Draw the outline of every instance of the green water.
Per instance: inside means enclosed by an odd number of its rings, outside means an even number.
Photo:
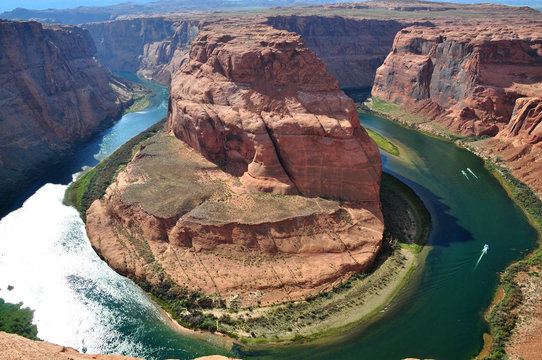
[[[452,144],[429,137],[378,118],[362,115],[361,123],[388,138],[400,148],[401,158],[382,153],[384,170],[400,178],[412,187],[424,201],[432,215],[433,229],[428,240],[431,249],[424,265],[417,270],[404,290],[392,304],[369,324],[333,340],[327,340],[318,344],[275,346],[262,351],[250,352],[236,347],[230,354],[248,358],[277,359],[401,359],[407,357],[430,358],[442,360],[468,359],[481,348],[485,324],[481,315],[489,304],[496,285],[498,273],[534,246],[536,234],[496,180],[484,168],[481,160]],[[171,358],[187,359],[226,351],[203,340],[179,334],[173,330],[157,307],[135,284],[111,270],[91,248],[81,220],[76,210],[62,204],[63,194],[74,173],[86,166],[92,166],[130,138],[166,115],[168,89],[148,82],[156,94],[149,108],[142,112],[127,114],[114,126],[98,136],[37,183],[16,205],[11,213],[0,220],[0,297],[15,303],[20,301],[34,309],[39,338],[90,352],[116,353],[156,360]],[[484,244],[489,244],[489,251],[474,269]],[[14,285],[13,291],[6,290],[9,285]]]
[[[400,148],[401,158],[382,153],[384,170],[402,179],[418,193],[431,213],[433,226],[428,242],[431,248],[424,265],[415,273],[404,290],[394,302],[370,324],[327,344],[283,347],[249,354],[257,358],[306,359],[401,359],[406,357],[429,358],[443,360],[469,359],[482,348],[482,333],[487,329],[482,315],[490,303],[498,280],[498,274],[511,262],[521,257],[535,246],[536,233],[517,206],[512,202],[495,178],[484,169],[482,160],[451,143],[432,138],[383,119],[361,114],[360,119],[362,124],[389,139]],[[489,245],[489,250],[475,270],[475,264],[485,243]]]

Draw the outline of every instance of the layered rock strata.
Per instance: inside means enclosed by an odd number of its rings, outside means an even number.
[[[83,24],[82,26],[89,31],[98,48],[97,54],[99,59],[112,70],[137,73],[164,84],[169,84],[171,77],[178,69],[187,56],[190,48],[191,43],[198,33],[199,20],[167,17],[138,17],[131,19],[119,20],[96,23]]]
[[[503,159],[518,177],[542,195],[542,168],[536,159],[542,154],[540,139],[542,131],[540,108],[542,89],[542,21],[533,21],[524,24],[495,26],[485,25],[456,27],[442,26],[431,28],[412,27],[401,30],[397,35],[391,52],[377,72],[372,93],[375,97],[398,104],[410,111],[420,115],[421,128],[443,134],[459,134],[465,136],[487,136],[495,138],[476,145],[483,155]]]
[[[276,28],[290,31],[300,34],[303,38],[308,48],[313,51],[326,65],[329,71],[339,82],[340,88],[372,88],[376,69],[381,66],[392,46],[396,33],[403,28],[414,24],[390,20],[356,19],[340,17],[310,16],[293,16],[276,16],[267,18],[267,23]]]
[[[400,104],[437,122],[446,129],[468,136],[495,135],[508,124],[512,116],[517,98],[538,96],[542,87],[542,22],[530,25],[494,27],[490,26],[477,26],[463,27],[442,26],[433,28],[421,27],[412,27],[402,30],[397,34],[392,50],[382,66],[377,71],[372,94],[382,99]]]
[[[74,143],[88,137],[98,129],[119,116],[125,107],[133,102],[134,85],[115,76],[95,59],[96,49],[87,31],[72,26],[42,25],[36,22],[23,22],[0,20],[0,203],[4,206],[22,183],[36,175],[43,167],[56,161],[73,148]]]
[[[87,360],[91,359],[102,360],[140,360],[140,359],[132,357],[118,355],[90,354],[81,353],[74,349],[69,347],[53,344],[48,342],[31,340],[14,334],[9,334],[4,332],[0,332],[0,349],[3,349],[0,353],[0,360],[18,360],[22,359],[29,360],[41,360],[45,359],[66,360]],[[217,355],[207,356],[195,359],[196,360],[233,360],[235,359]]]
[[[304,298],[330,288],[353,273],[365,270],[373,263],[382,241],[383,221],[378,197],[381,171],[380,159],[376,145],[359,125],[353,102],[341,92],[323,64],[306,48],[298,35],[273,29],[263,24],[240,26],[224,22],[205,26],[192,46],[190,57],[173,79],[168,114],[168,127],[180,140],[161,132],[139,146],[140,150],[101,200],[96,200],[86,213],[87,232],[94,248],[115,269],[123,274],[156,284],[168,280],[180,287],[218,296],[232,306],[266,305]],[[327,200],[316,196],[338,199]]]
[[[235,175],[242,176],[241,180],[248,189],[285,194],[303,194],[374,203],[379,203],[379,184],[381,172],[381,163],[378,149],[361,126],[352,100],[339,90],[337,82],[328,72],[324,64],[307,48],[299,35],[273,29],[265,25],[254,25],[244,34],[240,25],[215,24],[203,29],[191,48],[189,60],[181,68],[172,82],[168,116],[168,127],[175,135],[212,161],[224,163],[224,168]]]

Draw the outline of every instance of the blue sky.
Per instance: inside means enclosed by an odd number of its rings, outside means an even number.
[[[58,9],[71,8],[84,5],[85,6],[103,6],[112,5],[128,1],[126,0],[0,0],[0,12],[12,10],[15,8],[40,9],[54,8]],[[156,0],[129,0],[131,2],[142,3],[150,2]]]
[[[72,8],[83,5],[88,6],[103,6],[116,4],[128,1],[139,3],[145,3],[157,0],[0,0],[0,12],[12,10],[17,7],[31,9],[40,9],[55,8],[57,9]],[[542,5],[542,0],[435,0],[441,2],[445,1],[449,2],[464,3],[480,3],[484,2],[505,4],[518,6],[523,5]],[[353,2],[356,0],[337,0],[337,2]]]

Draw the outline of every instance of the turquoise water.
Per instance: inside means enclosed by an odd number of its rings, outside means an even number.
[[[536,234],[496,180],[484,168],[481,160],[453,144],[426,136],[379,118],[363,115],[361,119],[362,124],[390,139],[400,148],[401,154],[399,158],[383,153],[384,170],[400,178],[412,187],[424,201],[432,215],[433,229],[428,240],[431,249],[423,266],[419,268],[396,300],[369,324],[333,340],[320,344],[279,346],[256,352],[247,352],[237,348],[233,353],[247,358],[278,359],[400,359],[406,357],[446,359],[467,359],[480,349],[485,325],[482,315],[491,300],[499,272],[534,246]],[[63,194],[73,175],[86,166],[92,166],[130,138],[165,116],[168,89],[149,82],[157,95],[152,101],[151,107],[143,112],[126,115],[113,127],[82,147],[75,155],[45,177],[23,198],[12,212],[0,220],[0,296],[10,302],[22,301],[35,310],[35,321],[42,339],[74,347],[82,351],[116,353],[152,359],[178,358],[183,359],[225,352],[207,341],[192,338],[175,332],[153,302],[133,283],[115,273],[94,253],[85,234],[84,225],[75,210],[62,204]],[[475,270],[475,264],[485,243],[489,245],[489,250]],[[12,292],[7,290],[8,285],[14,285]]]
[[[420,134],[389,121],[368,115],[361,115],[360,120],[363,125],[386,137],[399,147],[401,154],[400,158],[382,152],[384,170],[400,178],[418,193],[431,213],[433,226],[428,242],[431,248],[423,267],[419,268],[397,299],[371,323],[329,344],[280,348],[250,354],[257,358],[306,359],[399,359],[410,357],[446,360],[469,359],[482,348],[482,333],[487,329],[482,314],[490,303],[497,283],[497,273],[534,247],[537,233],[528,223],[521,211],[509,198],[495,178],[484,169],[482,160],[453,144]],[[475,269],[475,265],[485,244],[489,244],[489,250]]]

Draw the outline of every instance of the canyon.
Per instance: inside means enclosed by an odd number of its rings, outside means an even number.
[[[171,86],[167,127],[135,147],[133,160],[119,173],[102,198],[95,201],[86,213],[87,232],[96,251],[119,273],[173,293],[187,290],[208,296],[197,300],[212,306],[233,308],[275,304],[300,299],[328,290],[371,265],[382,244],[383,222],[378,196],[381,166],[377,148],[359,125],[354,104],[338,88],[371,88],[374,99],[394,103],[414,116],[410,122],[424,130],[465,141],[468,147],[508,168],[540,195],[542,191],[541,141],[542,38],[540,14],[527,8],[510,8],[494,5],[465,5],[381,2],[369,2],[361,4],[344,4],[272,10],[256,18],[233,17],[226,20],[210,15],[208,20],[199,15],[145,16],[82,25],[87,31],[72,27],[29,24],[32,34],[43,32],[54,60],[67,56],[54,53],[69,39],[63,33],[76,34],[85,47],[66,67],[96,71],[79,83],[92,83],[104,99],[91,95],[74,106],[94,112],[91,120],[60,128],[48,118],[42,123],[63,140],[49,150],[52,158],[115,116],[134,99],[133,88],[107,71],[93,57],[116,71],[131,71]],[[63,73],[60,66],[43,75],[52,84],[49,73]],[[27,83],[25,76],[12,83]],[[56,96],[60,89],[46,90]],[[15,163],[19,156],[5,158]],[[25,95],[37,93],[32,87]]]
[[[468,143],[484,156],[490,156],[510,168],[515,176],[530,186],[539,196],[542,192],[542,168],[536,160],[542,151],[541,139],[542,129],[540,110],[542,87],[542,21],[529,21],[512,25],[502,24],[462,26],[411,27],[401,30],[396,36],[392,50],[376,74],[372,95],[377,98],[397,104],[409,112],[420,116],[413,122],[420,128],[446,136],[486,137],[486,140]]]
[[[57,162],[74,148],[75,144],[87,139],[99,129],[111,124],[135,100],[147,94],[144,88],[114,75],[95,59],[96,48],[88,33],[78,27],[63,25],[43,25],[39,23],[0,20],[0,84],[0,103],[2,110],[0,117],[0,201],[3,210],[23,186],[43,172],[48,165]]]

